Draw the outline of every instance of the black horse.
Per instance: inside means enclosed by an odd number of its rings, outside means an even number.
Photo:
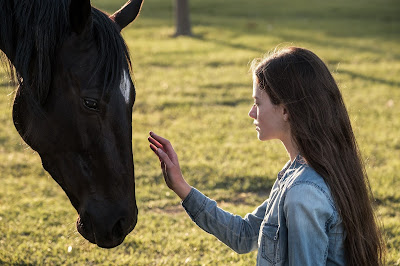
[[[125,6],[111,16],[91,7],[90,0],[0,0],[0,48],[4,53],[10,66],[11,76],[19,82],[13,106],[13,118],[16,129],[26,143],[40,155],[43,166],[63,189],[78,213],[77,228],[81,235],[91,242],[105,248],[112,248],[122,243],[128,233],[132,231],[137,222],[137,215],[132,148],[132,110],[135,98],[135,89],[130,77],[131,63],[126,45],[120,34],[121,30],[137,17],[142,4],[142,0],[129,1]]]

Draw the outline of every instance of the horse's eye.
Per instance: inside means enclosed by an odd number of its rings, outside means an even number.
[[[98,104],[96,100],[92,99],[83,99],[85,107],[86,107],[91,110],[96,110],[97,112],[98,108]]]

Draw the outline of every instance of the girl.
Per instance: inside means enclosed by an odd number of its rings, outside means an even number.
[[[257,265],[383,265],[384,245],[376,223],[371,202],[368,179],[362,163],[347,111],[337,85],[326,65],[311,51],[296,47],[290,47],[273,53],[263,60],[252,63],[254,104],[248,114],[254,121],[260,141],[279,139],[287,150],[290,160],[279,173],[269,196],[254,212],[247,214],[244,218],[230,214],[217,207],[216,203],[188,184],[183,178],[176,153],[169,141],[151,132],[149,139],[151,148],[160,159],[162,171],[167,185],[183,200],[182,204],[193,221],[204,230],[215,236],[238,253],[244,253],[258,249]]]

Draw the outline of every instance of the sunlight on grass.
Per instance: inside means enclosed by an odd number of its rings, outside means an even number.
[[[182,170],[188,182],[216,200],[225,210],[241,215],[251,212],[267,197],[276,175],[288,158],[279,142],[262,143],[257,140],[252,121],[247,115],[252,102],[251,96],[252,84],[248,63],[278,46],[297,45],[309,48],[323,58],[333,73],[343,93],[366,165],[377,206],[377,214],[383,224],[388,250],[387,265],[400,265],[400,156],[400,36],[400,6],[396,0],[316,1],[247,1],[232,0],[229,5],[222,1],[190,1],[194,37],[171,38],[174,31],[172,1],[148,0],[144,4],[140,18],[122,32],[131,53],[137,95],[133,113],[133,140],[139,221],[135,229],[120,246],[111,250],[101,249],[89,243],[78,234],[75,227],[76,213],[62,190],[42,168],[39,156],[22,142],[13,125],[11,116],[13,87],[9,85],[4,69],[0,68],[0,172],[0,264],[87,264],[178,265],[186,263],[192,265],[249,265],[255,263],[256,252],[239,256],[213,237],[201,231],[190,219],[179,205],[179,200],[165,185],[159,169],[159,163],[148,148],[147,135],[150,129],[172,140],[181,161]],[[110,13],[119,8],[125,1],[93,0],[93,5]]]

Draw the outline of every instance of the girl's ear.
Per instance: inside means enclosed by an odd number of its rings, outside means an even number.
[[[282,106],[282,116],[284,121],[287,122],[288,122],[290,117],[289,118],[289,113],[286,107],[284,106]]]

